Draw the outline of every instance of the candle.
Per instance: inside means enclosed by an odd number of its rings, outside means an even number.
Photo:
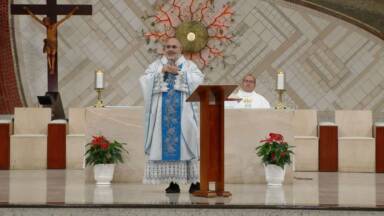
[[[279,71],[277,77],[277,90],[284,90],[285,86],[284,85],[284,73],[281,71]]]
[[[103,81],[103,72],[101,70],[97,70],[95,74],[95,88],[98,89],[102,89],[104,88]]]

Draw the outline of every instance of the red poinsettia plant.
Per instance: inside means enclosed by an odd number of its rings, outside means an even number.
[[[290,164],[292,163],[291,158],[291,154],[293,154],[292,150],[293,146],[290,146],[286,141],[285,143],[284,138],[281,134],[275,133],[269,133],[269,137],[264,140],[260,141],[261,145],[256,148],[257,154],[259,156],[262,158],[262,162],[266,165],[271,164],[279,166],[284,169],[284,165],[286,164]]]
[[[123,163],[123,154],[128,152],[124,147],[125,143],[121,143],[115,140],[112,143],[103,136],[93,136],[93,138],[90,143],[87,144],[88,149],[85,154],[86,158],[86,165],[106,164]]]

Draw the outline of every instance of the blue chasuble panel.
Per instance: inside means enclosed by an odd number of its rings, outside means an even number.
[[[180,153],[181,131],[181,116],[182,96],[180,91],[174,89],[176,75],[167,73],[164,77],[166,84],[167,82],[168,91],[162,93],[162,156],[162,160],[169,161],[180,160]]]

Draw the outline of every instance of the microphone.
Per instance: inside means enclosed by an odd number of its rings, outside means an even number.
[[[168,59],[167,62],[168,65],[175,66],[176,65],[175,60],[176,59]],[[166,71],[164,75],[164,81],[167,80],[170,72],[168,72]]]

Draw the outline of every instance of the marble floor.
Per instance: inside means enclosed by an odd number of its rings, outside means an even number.
[[[145,185],[138,183],[114,183],[110,186],[97,186],[92,183],[86,183],[84,171],[64,170],[42,170],[36,171],[14,170],[12,171],[0,171],[0,206],[35,205],[39,206],[46,205],[75,205],[79,206],[94,205],[147,206],[154,205],[159,207],[168,205],[187,207],[197,205],[216,206],[240,208],[245,207],[250,208],[254,207],[271,206],[282,208],[341,208],[384,209],[384,174],[366,173],[331,173],[303,172],[295,173],[293,184],[279,188],[268,187],[263,184],[227,184],[225,189],[232,193],[232,197],[226,198],[202,198],[191,196],[187,191],[190,185],[181,185],[181,194],[174,194],[168,195],[163,192],[166,185]]]

